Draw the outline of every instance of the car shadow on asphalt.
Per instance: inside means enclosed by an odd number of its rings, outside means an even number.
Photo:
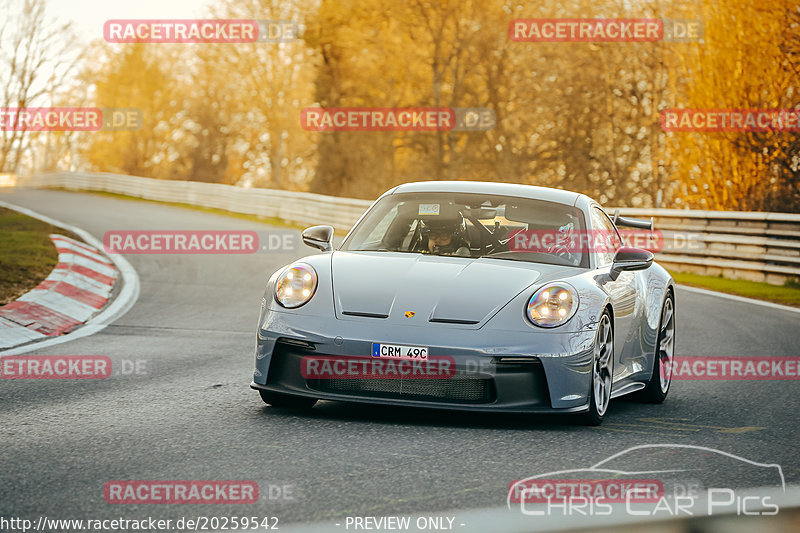
[[[560,414],[546,414],[452,411],[447,410],[399,406],[373,405],[347,402],[321,401],[313,408],[304,410],[282,409],[264,405],[262,412],[265,417],[298,417],[312,420],[345,421],[360,423],[393,425],[400,424],[417,427],[423,426],[434,427],[493,429],[534,429],[538,430],[593,429],[582,424],[580,416]],[[612,404],[608,416],[613,418],[615,409]]]

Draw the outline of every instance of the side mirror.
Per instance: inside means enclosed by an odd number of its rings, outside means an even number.
[[[653,253],[647,250],[630,247],[621,247],[615,254],[609,275],[612,280],[616,280],[621,272],[626,271],[630,271],[643,270],[648,268],[652,265],[654,258]]]
[[[307,228],[302,233],[302,239],[305,244],[311,247],[317,248],[325,252],[333,250],[333,244],[334,228],[326,225],[320,225]]]

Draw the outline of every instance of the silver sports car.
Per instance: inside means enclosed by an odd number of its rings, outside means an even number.
[[[254,377],[251,387],[259,391],[263,400],[274,407],[309,408],[319,399],[480,411],[577,413],[588,424],[600,424],[612,398],[636,392],[646,402],[663,403],[670,387],[675,335],[674,280],[653,258],[651,251],[624,246],[617,225],[652,232],[652,222],[610,216],[588,196],[568,191],[503,183],[436,181],[404,184],[391,189],[375,201],[335,250],[331,226],[316,226],[303,231],[303,242],[321,250],[275,272],[267,283],[259,316]]]

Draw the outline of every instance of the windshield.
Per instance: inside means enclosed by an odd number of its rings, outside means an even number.
[[[341,249],[348,251],[375,251],[412,253],[522,261],[588,268],[588,255],[585,250],[576,250],[559,246],[560,239],[569,234],[582,232],[585,226],[583,215],[578,208],[553,202],[496,195],[431,192],[391,194],[382,198],[359,223],[344,242]]]

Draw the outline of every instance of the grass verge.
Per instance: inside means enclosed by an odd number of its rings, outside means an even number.
[[[48,235],[52,233],[57,233],[81,240],[69,232],[9,209],[0,208],[0,274],[0,306],[9,303],[37,285],[50,274],[58,260],[58,253]]]
[[[797,307],[800,307],[800,284],[791,282],[782,286],[744,280],[733,280],[720,277],[699,275],[688,273],[670,272],[677,283],[706,289],[751,298]]]

